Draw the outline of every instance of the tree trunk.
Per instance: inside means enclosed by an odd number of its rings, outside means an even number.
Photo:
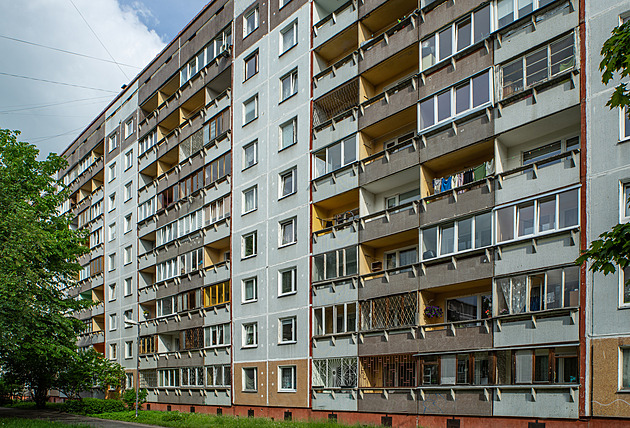
[[[48,390],[45,388],[35,388],[34,393],[34,400],[37,408],[41,409],[45,408],[48,396],[47,395]]]

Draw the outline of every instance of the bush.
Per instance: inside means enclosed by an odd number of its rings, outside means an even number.
[[[126,389],[122,395],[122,400],[125,404],[129,410],[135,410],[136,394],[135,389]],[[142,404],[146,403],[146,399],[148,395],[148,390],[145,388],[143,388],[138,390],[138,407],[139,411],[142,407]]]
[[[126,409],[121,401],[117,400],[90,398],[85,398],[80,400],[69,400],[64,403],[62,410],[69,413],[82,414],[97,414],[111,412],[121,412]]]
[[[189,415],[190,414],[184,414],[177,411],[173,411],[175,412],[168,412],[162,415],[162,419],[163,421],[172,422],[182,421],[186,420]]]

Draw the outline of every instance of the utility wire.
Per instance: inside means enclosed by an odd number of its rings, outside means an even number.
[[[78,56],[96,60],[134,68],[139,69],[142,68],[137,66],[122,63],[118,63],[115,61],[83,54],[66,50],[45,45],[37,43],[2,35],[0,35],[0,39],[1,38],[18,42],[31,45],[48,49],[64,53]]]
[[[30,143],[37,142],[58,137],[63,136],[77,132],[84,129],[84,127],[80,127],[80,128],[75,129],[59,134],[50,136],[34,137],[30,138],[29,141]]]
[[[120,91],[115,91],[99,88],[90,87],[55,81],[45,79],[41,79],[27,76],[17,75],[8,73],[0,72],[0,75],[31,80],[44,82],[79,88],[88,89],[117,94]]]
[[[95,101],[93,103],[100,102],[96,100],[102,100],[106,98],[111,98],[108,94],[107,96],[95,97],[73,100],[64,101],[55,103],[43,104],[20,105],[12,106],[5,106],[6,110],[0,110],[0,114],[6,113],[10,113],[27,110],[33,110],[62,105],[67,104],[78,102],[87,101]]]
[[[79,14],[88,27],[105,50],[113,61],[114,61],[127,80],[131,80],[130,79],[121,67],[120,65],[115,59],[101,40],[80,11],[72,0],[69,0],[71,4],[72,4]]]

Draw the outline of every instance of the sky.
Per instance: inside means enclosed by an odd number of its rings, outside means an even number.
[[[19,140],[38,145],[41,159],[50,152],[61,153],[109,103],[118,93],[122,85],[130,82],[203,7],[209,0],[0,0],[0,113],[0,128],[20,130]]]

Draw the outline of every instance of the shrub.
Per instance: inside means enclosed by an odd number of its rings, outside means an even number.
[[[177,411],[173,411],[175,412],[168,412],[163,415],[162,416],[162,420],[170,422],[181,421],[185,420],[190,415],[188,414],[184,414]]]
[[[125,404],[129,410],[134,410],[135,406],[136,396],[135,389],[126,389],[122,395],[122,400]],[[148,395],[148,390],[145,388],[143,388],[138,390],[138,409],[142,409],[142,404],[146,403],[146,399]]]
[[[65,402],[62,410],[69,413],[84,414],[96,414],[112,412],[121,412],[126,409],[121,401],[117,400],[90,398],[85,398],[80,400],[70,400]]]

